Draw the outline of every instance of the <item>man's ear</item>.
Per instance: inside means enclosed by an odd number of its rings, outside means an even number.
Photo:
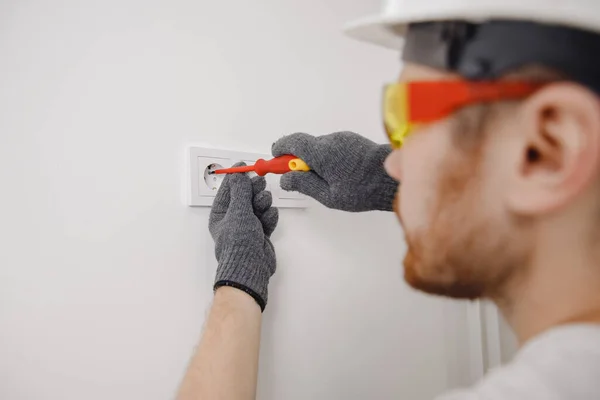
[[[555,83],[545,87],[522,103],[519,121],[523,136],[522,154],[520,158],[515,185],[507,196],[510,206],[514,212],[524,215],[532,215],[551,212],[563,207],[587,190],[594,181],[600,170],[600,102],[595,94],[582,86],[570,83]]]

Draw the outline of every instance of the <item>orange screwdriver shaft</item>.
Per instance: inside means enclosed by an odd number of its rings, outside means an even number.
[[[255,168],[253,164],[249,166],[245,166],[228,168],[211,171],[210,174],[222,174],[241,173],[254,172]]]

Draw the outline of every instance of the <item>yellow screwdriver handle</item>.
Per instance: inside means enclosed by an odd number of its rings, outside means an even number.
[[[291,171],[300,171],[307,172],[311,170],[310,167],[301,159],[297,158],[289,161],[289,167]]]

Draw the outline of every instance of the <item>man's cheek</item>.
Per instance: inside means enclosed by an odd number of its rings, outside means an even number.
[[[414,185],[409,182],[401,184],[399,203],[399,211],[404,228],[407,233],[424,229],[427,225],[426,201],[423,201],[424,193],[421,192],[424,188],[420,185]]]
[[[443,140],[435,140],[435,131],[423,131],[407,142],[401,159],[402,165],[402,178],[400,189],[400,214],[407,233],[425,231],[429,228],[433,203],[437,197],[437,183],[442,165],[442,161],[447,153],[449,144]]]

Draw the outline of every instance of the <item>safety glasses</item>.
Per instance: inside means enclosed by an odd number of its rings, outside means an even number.
[[[525,98],[545,84],[541,82],[498,81],[494,82],[473,82],[456,80],[454,81],[427,81],[396,83],[385,86],[383,97],[383,116],[385,129],[392,147],[396,149],[401,147],[410,133],[423,124],[432,123],[443,119],[462,108],[476,103]]]

